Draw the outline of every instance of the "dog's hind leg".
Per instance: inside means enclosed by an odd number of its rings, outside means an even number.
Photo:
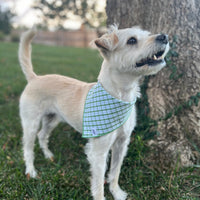
[[[53,155],[51,151],[49,150],[48,145],[50,135],[53,130],[58,124],[60,121],[57,116],[57,115],[53,113],[48,113],[50,114],[45,115],[42,120],[42,127],[38,134],[38,136],[40,147],[41,147],[46,158],[51,159],[53,162]]]
[[[34,144],[36,137],[38,129],[39,129],[40,119],[37,117],[30,119],[24,117],[23,119],[22,117],[23,135],[23,145],[24,157],[26,168],[26,172],[27,178],[31,177],[35,178],[37,175],[36,171],[34,167]]]
[[[122,190],[121,189],[118,184],[119,176],[121,168],[122,163],[127,151],[127,147],[129,143],[130,140],[128,136],[128,139],[127,136],[123,135],[120,135],[116,140],[111,149],[112,150],[112,154],[110,170],[108,178],[109,184],[110,182],[110,186],[109,188],[115,200],[125,200],[127,197],[127,193]]]

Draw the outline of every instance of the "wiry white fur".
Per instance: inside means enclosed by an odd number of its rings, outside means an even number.
[[[108,33],[113,33],[114,31],[114,34],[117,30],[118,32],[118,25],[117,24],[113,24],[109,26],[108,29]]]
[[[26,166],[26,174],[31,177],[36,177],[37,175],[34,165],[34,155],[33,151],[35,139],[38,133],[39,142],[46,158],[53,159],[53,154],[48,148],[48,141],[50,133],[57,125],[60,121],[64,121],[68,123],[78,131],[82,133],[82,119],[85,99],[88,92],[95,83],[86,83],[71,78],[58,75],[53,75],[37,76],[33,71],[31,60],[31,49],[30,44],[35,31],[29,31],[22,35],[19,51],[19,58],[22,69],[28,81],[28,83],[21,96],[20,101],[20,115],[24,134],[23,139],[24,158]],[[156,35],[152,35],[148,32],[144,31],[137,27],[126,29],[118,30],[116,26],[113,26],[110,32],[99,38],[95,42],[104,58],[100,73],[98,79],[105,89],[112,95],[121,100],[130,102],[140,95],[139,80],[142,76],[156,73],[165,66],[165,62],[154,66],[150,66],[146,65],[138,68],[134,65],[141,59],[150,56],[160,49],[165,49],[165,56],[169,48],[169,44],[159,44],[155,41]],[[121,166],[130,140],[130,135],[136,124],[136,109],[134,107],[129,119],[119,128],[111,133],[101,137],[89,139],[88,143],[85,148],[86,154],[91,167],[91,191],[94,200],[104,200],[104,179],[106,168],[106,161],[110,150],[112,151],[111,164],[108,179],[110,186],[110,190],[115,200],[125,200],[127,197],[127,193],[121,190],[118,183]],[[127,40],[131,37],[137,38],[137,44],[133,45],[127,45]],[[39,131],[39,128],[42,121],[42,126]]]
[[[36,74],[33,71],[33,69],[31,59],[31,50],[30,41],[32,40],[36,33],[36,30],[34,29],[31,30],[26,32],[22,35],[19,47],[19,58],[20,64],[27,80],[28,81],[34,78],[35,78]]]

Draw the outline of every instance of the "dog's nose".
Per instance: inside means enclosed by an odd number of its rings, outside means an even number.
[[[156,38],[156,42],[157,41],[161,43],[166,44],[168,43],[168,36],[164,34],[160,34],[162,35],[158,35]]]

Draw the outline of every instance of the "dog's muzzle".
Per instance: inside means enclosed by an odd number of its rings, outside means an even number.
[[[155,39],[156,43],[163,48],[160,49],[156,52],[152,54],[147,57],[140,60],[141,61],[136,62],[136,66],[137,68],[140,67],[145,66],[143,65],[154,66],[160,64],[164,62],[164,57],[165,49],[168,43],[168,35],[162,34],[158,35]]]

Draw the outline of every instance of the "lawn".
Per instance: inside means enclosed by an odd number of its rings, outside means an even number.
[[[89,167],[83,148],[87,141],[81,138],[80,134],[75,131],[66,124],[61,124],[54,130],[50,140],[50,148],[56,157],[53,163],[45,159],[41,151],[37,141],[35,147],[35,166],[40,176],[36,179],[27,180],[24,174],[25,169],[22,154],[22,131],[20,123],[18,104],[20,95],[26,84],[25,78],[18,64],[17,54],[18,44],[14,43],[0,43],[0,142],[0,199],[19,200],[25,199],[42,200],[91,200],[89,178],[90,174],[88,169]],[[131,142],[128,153],[123,165],[120,180],[121,187],[128,192],[130,200],[196,200],[200,199],[200,177],[198,168],[186,168],[182,169],[177,166],[173,169],[163,173],[156,171],[145,164],[145,157],[148,153],[148,149],[140,128],[138,133],[132,136]],[[70,76],[81,80],[90,82],[95,81],[100,69],[102,60],[96,51],[89,49],[84,49],[65,47],[53,47],[38,45],[33,45],[33,52],[32,57],[35,72],[39,74],[54,73]],[[105,184],[105,193],[108,200],[113,200]]]

